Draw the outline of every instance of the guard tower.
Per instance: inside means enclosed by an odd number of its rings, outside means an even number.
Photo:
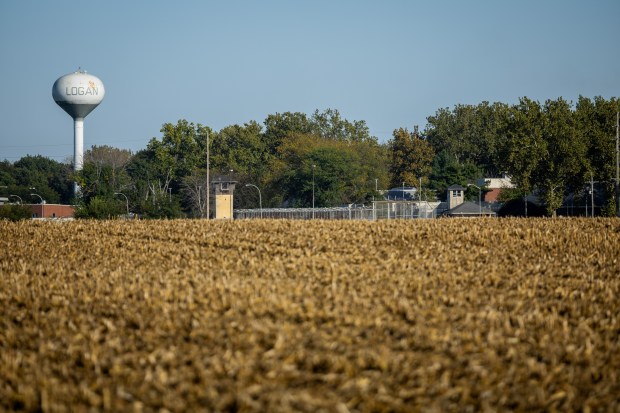
[[[213,219],[225,219],[229,220],[233,219],[233,194],[237,181],[234,181],[231,176],[217,176],[211,182],[211,199],[210,197],[212,216]]]
[[[463,204],[464,200],[464,194],[465,188],[459,185],[453,185],[447,188],[447,195],[448,209],[450,210],[454,208],[459,205]]]

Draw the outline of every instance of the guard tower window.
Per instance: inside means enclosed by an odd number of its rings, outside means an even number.
[[[454,190],[453,193],[453,197],[460,197],[461,195],[461,190]]]
[[[229,183],[227,182],[223,182],[221,185],[221,190],[224,191],[229,191]]]

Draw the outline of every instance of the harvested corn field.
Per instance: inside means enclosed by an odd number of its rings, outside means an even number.
[[[620,411],[620,219],[496,219],[450,220],[366,221],[260,221],[226,222],[186,221],[88,222],[0,222],[0,410],[57,412],[126,411],[304,412],[507,411]]]

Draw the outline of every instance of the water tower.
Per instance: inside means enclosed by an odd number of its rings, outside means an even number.
[[[100,79],[95,76],[86,73],[86,71],[79,70],[75,72],[65,75],[56,80],[53,86],[52,91],[53,98],[57,104],[69,114],[74,119],[74,170],[78,171],[82,169],[83,161],[83,128],[84,118],[101,103],[105,95],[105,90],[103,84]],[[74,188],[76,196],[78,191],[77,183]]]

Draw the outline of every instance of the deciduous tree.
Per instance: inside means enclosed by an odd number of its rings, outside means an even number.
[[[418,186],[419,179],[422,178],[423,183],[428,182],[428,176],[432,169],[432,164],[435,153],[429,142],[421,138],[416,127],[412,133],[405,129],[401,128],[394,130],[392,139],[389,143],[390,159],[390,186],[394,187],[399,186],[404,182],[410,186]]]

